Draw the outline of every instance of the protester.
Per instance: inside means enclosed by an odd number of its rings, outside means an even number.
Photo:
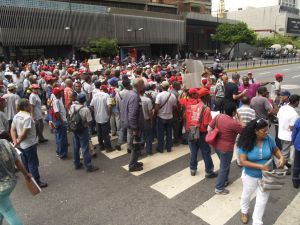
[[[215,110],[218,111],[223,112],[224,103],[225,91],[225,86],[228,82],[228,76],[221,74],[222,76],[219,77],[216,84],[215,94],[216,98],[216,106]]]
[[[246,92],[244,96],[247,96],[250,100],[257,95],[256,94],[256,93],[259,87],[264,86],[270,83],[271,82],[262,82],[258,83],[258,82],[250,84],[248,76],[244,76],[242,79],[243,82],[242,85],[239,86],[239,92],[242,93],[245,89],[246,91]]]
[[[9,122],[10,127],[12,122],[12,121],[14,117],[17,113],[17,105],[20,98],[16,93],[16,88],[17,88],[15,84],[10,83],[7,87],[8,92],[2,96],[6,101],[6,105],[5,112]]]
[[[293,162],[293,175],[292,180],[294,188],[299,188],[300,186],[300,118],[298,118],[295,123],[293,127],[292,138],[292,142],[295,148],[295,154]]]
[[[52,91],[53,96],[52,97],[52,105],[51,103],[53,113],[52,116],[52,123],[54,127],[55,131],[56,147],[57,145],[56,152],[56,156],[61,159],[63,160],[67,159],[68,155],[68,149],[67,128],[67,117],[65,106],[64,106],[62,98],[63,94],[63,87],[55,87]]]
[[[297,108],[299,104],[300,99],[300,95],[291,95],[289,98],[289,103],[281,107],[278,112],[277,116],[279,124],[278,127],[278,137],[281,141],[282,147],[281,152],[282,154],[285,158],[287,167],[290,169],[291,168],[290,155],[292,144],[292,133],[295,122],[299,116],[295,108]],[[288,175],[292,172],[288,171]]]
[[[82,150],[83,156],[84,165],[87,172],[93,172],[99,169],[99,168],[92,165],[91,161],[91,157],[89,151],[89,129],[88,131],[89,124],[92,120],[92,118],[90,110],[84,105],[86,101],[86,95],[82,94],[81,94],[76,97],[78,98],[77,99],[78,103],[73,103],[70,108],[70,119],[69,123],[75,122],[78,122],[77,127],[74,127],[78,129],[72,131],[73,133],[73,147],[74,165],[76,170],[80,169],[82,166],[79,155],[80,149]],[[77,117],[76,113],[78,113],[79,117],[80,117],[78,121],[77,121]]]
[[[17,181],[17,172],[16,168],[22,173],[27,181],[31,181],[31,174],[27,172],[24,166],[18,158],[16,151],[8,141],[4,139],[0,139],[0,169],[1,167],[0,174],[0,223],[2,225],[4,218],[9,225],[21,225],[23,224],[20,219],[17,215],[13,206],[10,199],[10,195],[14,189],[16,185]]]
[[[185,102],[185,112],[186,122],[185,127],[190,137],[191,132],[198,132],[195,130],[199,129],[199,138],[194,139],[189,138],[188,142],[191,154],[190,161],[190,170],[191,176],[195,176],[197,171],[198,161],[197,157],[200,149],[205,165],[205,178],[213,178],[218,175],[214,172],[214,165],[211,156],[211,150],[209,145],[205,141],[205,137],[207,133],[207,129],[208,125],[212,119],[211,117],[210,108],[205,105],[199,98],[205,95],[209,95],[209,91],[203,88],[200,94],[196,88],[190,88],[188,92],[189,96],[189,101]]]
[[[0,139],[5,139],[10,140],[9,121],[8,123],[8,121],[7,117],[4,111],[6,106],[6,100],[2,97],[0,97]]]
[[[248,222],[248,215],[251,197],[256,191],[256,201],[252,217],[253,221],[253,225],[259,225],[264,224],[262,220],[270,192],[268,191],[262,191],[258,186],[258,181],[262,179],[262,171],[268,171],[269,167],[265,165],[272,157],[272,155],[279,159],[278,167],[283,167],[285,164],[285,160],[279,149],[277,147],[272,137],[268,133],[268,122],[264,119],[261,118],[250,121],[243,130],[238,140],[238,145],[240,157],[240,162],[243,167],[242,177],[243,189],[241,199],[241,216],[240,216],[242,223],[247,224]]]
[[[283,76],[284,78],[283,74],[276,74],[275,77],[275,81],[273,85],[271,87],[271,96],[270,96],[273,101],[276,105],[278,105],[280,100],[281,86],[282,80],[283,82]]]
[[[33,177],[41,188],[47,187],[47,183],[41,181],[38,166],[39,168],[39,161],[37,151],[37,147],[36,128],[33,119],[30,114],[30,102],[26,99],[20,99],[18,103],[18,108],[20,111],[14,116],[11,129],[11,135],[13,142],[14,146],[19,148],[22,152],[22,161],[27,171],[31,173]]]
[[[245,95],[247,91],[246,89],[241,92],[239,92],[238,88],[240,76],[240,75],[236,73],[232,75],[232,82],[228,82],[225,86],[225,94],[224,98],[225,104],[233,102],[234,103],[238,106],[239,104],[239,99]]]
[[[246,96],[243,96],[241,100],[242,105],[241,107],[237,109],[237,114],[238,112],[239,117],[243,123],[245,125],[249,123],[251,121],[256,118],[255,109],[254,111],[251,107],[250,109],[250,98]]]
[[[158,142],[157,151],[161,153],[163,153],[165,148],[166,148],[167,152],[171,152],[172,146],[172,127],[173,111],[175,110],[176,106],[176,99],[175,95],[169,92],[168,91],[170,85],[169,85],[168,81],[163,81],[161,84],[163,91],[157,95],[155,102],[155,112],[157,115],[157,132]]]
[[[31,115],[34,121],[35,121],[36,129],[37,134],[39,143],[43,143],[48,142],[48,140],[44,138],[43,134],[44,126],[43,115],[41,110],[42,102],[38,94],[39,94],[39,85],[35,84],[34,84],[32,85],[31,86],[32,92],[29,97],[29,100],[31,108]]]
[[[216,138],[214,146],[216,152],[220,160],[220,169],[217,180],[215,188],[215,193],[218,194],[225,195],[229,194],[229,190],[225,188],[229,185],[229,180],[228,178],[230,170],[230,166],[233,155],[235,141],[237,136],[242,130],[242,123],[241,123],[233,118],[237,115],[237,108],[236,104],[232,102],[233,103],[228,103],[224,106],[224,110],[225,114],[218,115],[210,122],[208,130],[213,130],[216,126],[219,130],[218,136]]]
[[[129,172],[139,171],[143,170],[143,163],[137,161],[140,153],[141,131],[142,131],[144,118],[143,113],[141,100],[140,96],[144,89],[144,83],[143,79],[135,79],[134,84],[134,89],[127,92],[123,98],[120,110],[120,119],[124,127],[128,129],[128,133],[132,138],[132,143],[131,156],[129,164]]]

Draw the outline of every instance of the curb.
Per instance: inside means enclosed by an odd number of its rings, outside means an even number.
[[[274,67],[287,65],[298,64],[300,63],[300,60],[299,62],[295,62],[284,64],[270,65],[258,67],[242,67],[238,69],[234,69],[226,70],[224,71],[228,73],[232,72],[235,72],[249,70],[261,69],[265,68],[269,68]]]

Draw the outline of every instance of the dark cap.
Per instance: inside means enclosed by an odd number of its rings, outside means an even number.
[[[77,97],[77,101],[80,103],[84,103],[86,100],[86,95],[84,93],[80,93]]]
[[[289,96],[292,94],[287,90],[282,90],[284,91],[280,92],[280,96]]]

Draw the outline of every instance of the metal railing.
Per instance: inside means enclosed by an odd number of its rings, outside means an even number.
[[[252,68],[257,68],[266,66],[279,65],[284,64],[295,63],[300,62],[300,58],[296,57],[294,58],[290,58],[272,59],[252,60],[245,61],[227,62],[221,63],[221,65],[224,69],[225,70],[245,69],[247,68],[251,69]],[[205,66],[208,67],[212,67],[212,63],[205,63]]]

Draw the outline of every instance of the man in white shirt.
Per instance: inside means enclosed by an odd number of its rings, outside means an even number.
[[[17,112],[17,107],[16,107],[18,102],[20,98],[16,93],[15,95],[17,88],[15,84],[8,84],[8,90],[7,94],[6,94],[2,96],[6,101],[7,104],[6,105],[5,112],[7,117],[9,121],[10,126],[11,124],[13,119]]]
[[[169,92],[168,93],[169,85],[168,81],[163,81],[161,84],[163,91],[157,95],[155,102],[155,111],[157,115],[157,132],[158,142],[157,151],[163,154],[164,148],[165,145],[167,150],[167,152],[171,152],[172,144],[172,126],[173,110],[175,109],[176,105],[176,99],[175,95]],[[166,146],[165,144],[165,134],[166,132]]]
[[[67,122],[65,106],[64,105],[62,99],[64,88],[62,87],[56,87],[51,91],[54,96],[52,101],[52,105],[55,116],[52,121],[55,127],[55,134],[57,149],[56,148],[57,157],[63,160],[67,158],[68,150],[67,129]]]
[[[101,91],[95,95],[93,97],[90,104],[91,107],[94,112],[95,118],[95,120],[97,124],[97,131],[98,139],[100,150],[106,150],[106,152],[110,152],[113,151],[111,144],[109,133],[110,133],[110,120],[111,106],[111,102],[109,94],[105,92],[107,89],[106,85],[101,85],[101,89],[105,91]]]
[[[5,115],[4,110],[6,106],[6,100],[4,98],[0,97],[0,139],[10,139],[9,130],[9,123],[6,114]]]
[[[14,145],[22,150],[22,160],[24,165],[28,172],[30,172],[41,188],[47,187],[47,183],[42,182],[40,179],[39,168],[38,170],[39,165],[39,161],[37,153],[37,144],[36,129],[34,121],[30,114],[30,102],[26,99],[20,99],[18,103],[18,109],[20,110],[15,116],[12,123],[11,131],[11,135]]]
[[[291,95],[289,99],[289,104],[287,104],[281,107],[278,112],[277,116],[279,125],[278,136],[281,141],[282,145],[282,151],[281,149],[282,155],[285,157],[287,164],[290,159],[290,150],[292,145],[291,138],[292,132],[295,122],[298,118],[298,114],[295,109],[299,105],[300,97],[299,95]],[[290,168],[290,163],[286,165]]]
[[[153,138],[152,129],[153,105],[151,100],[148,96],[147,98],[143,92],[140,97],[141,97],[142,107],[144,118],[144,125],[142,130],[143,136],[143,140],[146,145],[146,152],[148,155],[152,155],[152,142]]]

